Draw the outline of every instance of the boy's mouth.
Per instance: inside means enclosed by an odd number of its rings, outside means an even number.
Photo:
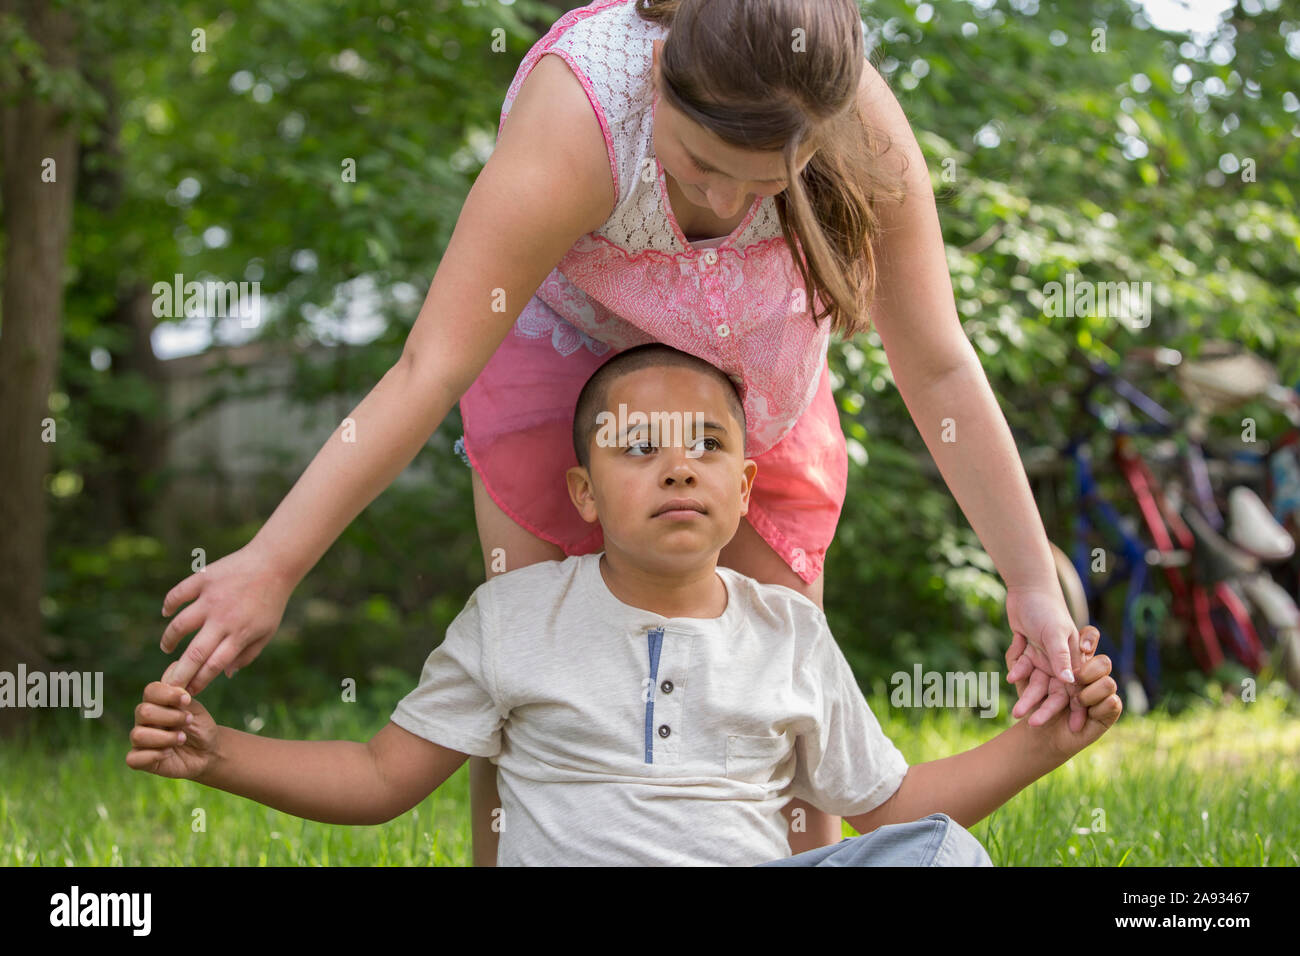
[[[707,514],[707,510],[698,500],[687,498],[676,498],[665,502],[651,517],[659,517],[664,516],[678,518],[688,518],[696,514]]]

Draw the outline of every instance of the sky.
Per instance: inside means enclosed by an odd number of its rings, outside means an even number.
[[[1139,4],[1143,9],[1147,17],[1157,28],[1170,31],[1207,33],[1212,31],[1224,12],[1233,8],[1235,0],[1139,0]]]

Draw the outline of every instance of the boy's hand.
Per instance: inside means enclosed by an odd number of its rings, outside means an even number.
[[[218,728],[208,711],[183,688],[160,681],[147,684],[135,714],[135,725],[130,735],[133,748],[126,756],[128,767],[172,778],[195,779],[210,767],[214,758]]]
[[[1090,624],[1080,632],[1080,652],[1083,662],[1079,672],[1075,676],[1079,686],[1079,700],[1086,709],[1086,719],[1076,728],[1077,720],[1067,719],[1066,713],[1059,713],[1041,726],[1034,726],[1035,732],[1042,733],[1050,748],[1068,759],[1096,741],[1113,725],[1122,712],[1122,704],[1116,693],[1117,685],[1109,675],[1111,671],[1111,659],[1105,655],[1094,656],[1100,632]],[[1018,649],[1014,646],[1007,653],[1008,662],[1013,661]]]

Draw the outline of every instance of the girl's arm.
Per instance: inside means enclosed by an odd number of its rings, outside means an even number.
[[[895,146],[884,155],[906,179],[907,199],[900,205],[884,205],[881,210],[883,240],[879,244],[877,292],[871,306],[872,323],[880,337],[901,396],[954,495],[1008,586],[1057,586],[1057,577],[1048,542],[1013,440],[976,353],[965,334],[957,313],[938,216],[925,159],[901,107],[876,69],[866,65],[860,106],[867,122],[886,131]],[[943,418],[954,419],[957,441],[942,441]],[[909,168],[901,172],[904,156]]]
[[[294,582],[303,577],[352,519],[406,467],[491,358],[529,299],[574,243],[609,218],[612,181],[602,134],[585,93],[562,59],[544,56],[519,90],[493,153],[468,194],[448,246],[398,362],[353,413],[357,442],[349,445],[332,438],[256,537]]]
[[[879,245],[877,290],[870,315],[883,345],[900,394],[948,486],[1011,592],[1041,592],[1046,599],[1035,607],[1034,623],[1043,626],[1026,635],[1033,646],[1042,644],[1054,678],[1080,660],[1072,659],[1066,636],[1073,629],[1059,585],[1049,543],[1012,435],[982,368],[957,316],[938,216],[926,163],[901,107],[878,72],[867,63],[860,93],[860,109],[867,124],[886,131],[895,146],[884,155],[906,183],[907,199],[901,204],[886,204],[881,211],[883,238]],[[1048,675],[1044,672],[1042,683],[1031,683],[1026,700],[1032,704],[1040,698]],[[954,430],[945,430],[945,420],[950,420]]]
[[[577,239],[598,227],[610,214],[613,188],[603,135],[582,86],[559,57],[545,56],[522,85],[491,156],[470,191],[402,356],[333,434],[248,546],[188,577],[169,592],[162,607],[164,615],[190,601],[163,633],[162,648],[170,652],[184,635],[201,628],[173,669],[171,680],[197,694],[221,671],[248,663],[275,631],[291,591],[354,517],[408,465],[489,360],[536,289]]]
[[[439,787],[469,756],[423,739],[390,722],[368,743],[349,741],[298,741],[266,738],[222,726],[216,727],[215,744],[204,770],[192,778],[197,782],[241,796],[295,816],[327,823],[349,825],[379,825],[404,813]]]

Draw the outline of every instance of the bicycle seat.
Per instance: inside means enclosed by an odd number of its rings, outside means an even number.
[[[1231,489],[1228,496],[1229,522],[1228,536],[1233,543],[1267,563],[1279,562],[1288,558],[1295,552],[1295,542],[1291,536],[1274,518],[1266,506],[1252,490],[1244,486],[1236,486]]]
[[[1279,630],[1300,626],[1300,611],[1288,592],[1274,581],[1266,574],[1249,575],[1243,582],[1243,587],[1253,604],[1261,611],[1272,628]]]
[[[1188,505],[1181,508],[1181,516],[1195,537],[1197,544],[1196,553],[1203,566],[1213,580],[1221,580],[1259,571],[1260,563],[1256,558],[1237,547],[1214,530],[1195,507]]]
[[[1175,369],[1175,378],[1180,388],[1195,407],[1209,413],[1231,409],[1247,401],[1267,394],[1278,382],[1277,371],[1269,362],[1231,342],[1216,341],[1207,343],[1195,360],[1184,359]]]

